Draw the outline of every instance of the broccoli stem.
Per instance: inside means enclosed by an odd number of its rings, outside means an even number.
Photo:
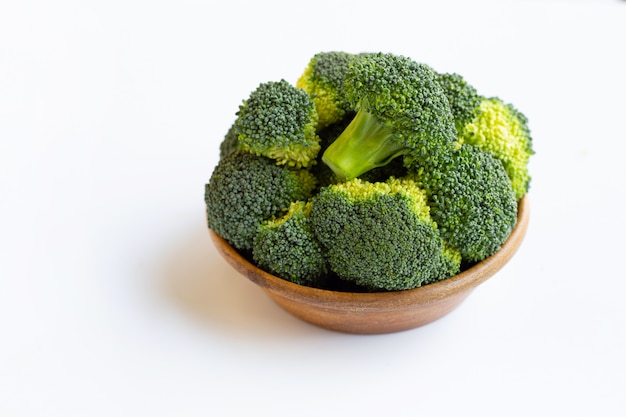
[[[393,130],[384,124],[374,115],[368,112],[362,107],[351,122],[335,141],[327,148],[322,157],[323,162],[330,167],[341,180],[346,181],[357,177],[372,169],[386,165],[396,157],[404,154],[407,148],[396,139]]]

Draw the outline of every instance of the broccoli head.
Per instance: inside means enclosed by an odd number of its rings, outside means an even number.
[[[345,180],[355,178],[375,167],[383,166],[402,154],[406,165],[412,166],[439,153],[457,139],[454,121],[446,95],[437,81],[437,74],[428,66],[414,61],[408,58],[391,54],[377,53],[352,61],[345,78],[345,91],[347,100],[357,113],[343,133],[330,145],[323,155],[323,161]]]
[[[414,173],[416,181],[428,194],[431,216],[438,226],[441,236],[450,244],[460,252],[464,260],[470,262],[478,262],[495,253],[508,237],[517,221],[517,201],[510,182],[500,161],[487,152],[471,145],[462,145],[441,156],[441,160],[436,164],[422,168]]]
[[[318,117],[313,99],[304,91],[290,84],[284,80],[276,82],[268,82],[260,84],[240,106],[234,126],[242,149],[260,156],[264,156],[276,160],[278,164],[284,164],[297,167],[306,167],[313,163],[320,149],[319,138],[316,133]]]
[[[237,249],[251,249],[259,226],[266,220],[279,215],[288,208],[293,201],[308,200],[316,187],[316,180],[310,172],[304,169],[297,169],[277,165],[273,160],[242,151],[235,151],[219,161],[205,187],[205,198],[208,226]]]
[[[462,142],[476,146],[490,153],[501,161],[512,183],[513,189],[518,200],[528,192],[531,179],[528,168],[529,159],[534,153],[532,146],[532,140],[526,116],[519,111],[512,105],[497,98],[483,98],[475,110],[474,116],[459,132]]]
[[[444,242],[438,232],[437,226],[430,216],[426,193],[410,180],[390,179],[383,183],[371,183],[356,179],[322,188],[312,201],[310,219],[313,232],[326,252],[329,266],[339,277],[375,291],[409,289],[446,278],[458,272],[461,260],[460,254]]]
[[[291,203],[288,212],[281,217],[269,219],[262,224],[254,240],[252,251],[253,259],[259,267],[280,277],[298,284],[319,287],[323,287],[326,270],[326,260],[322,249],[319,243],[312,233],[309,221],[309,216],[311,204],[300,201]]]

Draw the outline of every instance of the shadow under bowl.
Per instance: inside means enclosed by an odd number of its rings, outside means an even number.
[[[439,319],[453,310],[478,286],[498,272],[513,256],[521,244],[527,229],[529,218],[528,202],[525,195],[519,202],[517,223],[506,241],[495,254],[450,278],[410,290],[365,293],[332,291],[299,285],[280,278],[262,270],[243,257],[221,237],[211,230],[210,235],[216,247],[225,260],[240,273],[262,288],[277,304],[297,318],[326,329],[353,334],[379,334],[403,331],[418,327]]]

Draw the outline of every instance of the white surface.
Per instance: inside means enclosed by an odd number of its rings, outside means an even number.
[[[622,1],[450,1],[405,3],[332,0],[308,4],[271,2],[131,1],[93,2],[2,2],[0,13],[0,406],[1,416],[308,416],[331,415],[626,416],[626,273],[624,269],[625,195],[626,2]],[[525,243],[511,263],[445,319],[412,331],[382,336],[352,336],[321,330],[292,318],[221,260],[209,239],[204,222],[203,188],[218,158],[218,145],[233,120],[238,104],[261,82],[283,78],[295,82],[312,54],[324,50],[396,52],[427,63],[439,70],[460,72],[482,92],[514,103],[529,117],[537,154],[532,161],[531,222]]]

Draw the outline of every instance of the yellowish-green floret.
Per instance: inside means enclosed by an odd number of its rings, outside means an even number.
[[[504,102],[498,98],[486,98],[481,101],[472,120],[464,126],[463,130],[459,134],[461,141],[468,144],[474,145],[492,154],[501,161],[512,183],[513,189],[518,200],[527,193],[531,177],[528,170],[529,157],[533,154],[532,143],[526,117],[510,104]]]
[[[376,182],[372,183],[358,179],[351,181],[336,184],[333,189],[339,193],[345,194],[352,202],[375,199],[378,195],[402,195],[407,197],[406,206],[423,221],[428,222],[432,222],[430,215],[430,208],[427,203],[427,193],[418,187],[412,180],[404,179],[391,178],[385,182]]]

